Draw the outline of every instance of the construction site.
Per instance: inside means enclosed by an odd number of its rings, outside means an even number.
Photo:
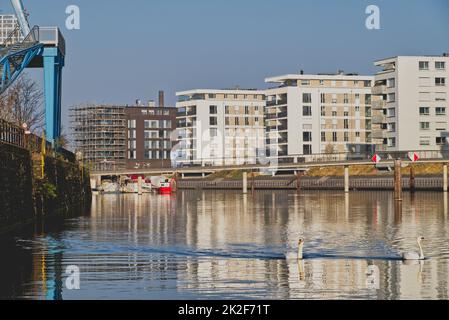
[[[112,171],[125,168],[126,164],[127,136],[126,132],[127,126],[125,112],[125,107],[101,105],[87,105],[70,108],[71,128],[73,133],[74,143],[76,150],[82,152],[83,161],[88,164],[92,170],[99,171]]]

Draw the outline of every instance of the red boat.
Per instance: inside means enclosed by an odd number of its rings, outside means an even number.
[[[167,182],[161,182],[159,189],[158,188],[159,194],[160,194],[167,195],[165,194],[170,194],[172,193],[172,189],[171,185],[169,181],[165,181]]]

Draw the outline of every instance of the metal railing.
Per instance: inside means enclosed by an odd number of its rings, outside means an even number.
[[[39,42],[45,45],[49,45],[53,46],[58,47],[63,55],[65,55],[66,47],[65,40],[60,31],[59,28],[55,27],[40,27]]]

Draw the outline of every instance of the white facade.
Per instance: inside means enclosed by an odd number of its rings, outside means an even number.
[[[449,56],[400,56],[375,62],[376,66],[383,68],[375,77],[375,86],[372,92],[377,96],[376,109],[381,110],[382,117],[380,130],[376,135],[380,140],[383,149],[387,151],[418,151],[447,149],[447,139],[449,127],[449,82]]]
[[[323,153],[352,152],[364,152],[372,147],[371,142],[371,90],[374,77],[342,74],[330,75],[308,75],[301,74],[275,77],[266,79],[266,83],[276,83],[280,87],[267,90],[266,125],[268,146],[270,150],[277,149],[275,154],[282,162],[282,157],[290,158],[297,155],[305,155]]]
[[[198,165],[235,165],[253,163],[257,163],[257,155],[264,150],[264,115],[265,99],[263,91],[234,89],[236,90],[194,90],[177,93],[178,99],[176,106],[178,110],[177,123],[178,132],[177,159],[177,164]]]
[[[16,27],[18,27],[18,23],[17,19],[15,15],[0,15],[0,45],[4,43],[10,33],[15,30]],[[20,39],[14,39],[17,41]]]

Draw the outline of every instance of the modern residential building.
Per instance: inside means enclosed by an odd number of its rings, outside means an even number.
[[[176,108],[165,108],[163,104],[163,99],[160,98],[160,104],[157,108],[154,103],[150,102],[147,106],[140,106],[126,107],[125,111],[127,122],[127,168],[137,168],[135,169],[149,167],[154,168],[171,167],[171,153],[176,137],[171,137],[176,128]]]
[[[90,164],[93,171],[110,171],[127,168],[129,169],[171,167],[172,134],[175,130],[176,120],[176,108],[165,108],[163,104],[163,93],[160,93],[160,104],[157,108],[152,100],[146,107],[138,101],[135,106],[107,106],[103,105],[79,106],[70,109],[75,148],[83,153],[84,161]]]
[[[18,27],[18,23],[17,19],[15,15],[7,14],[2,14],[4,15],[0,15],[0,45],[3,44],[10,34]],[[19,41],[21,37],[19,33],[18,33],[16,39],[13,40],[18,41]]]
[[[178,99],[176,106],[178,111],[177,118],[178,135],[177,156],[176,160],[178,165],[235,165],[247,163],[256,163],[258,154],[264,151],[264,119],[265,91],[236,89],[216,90],[205,90],[199,89],[177,93]]]
[[[372,92],[376,96],[373,106],[377,115],[373,121],[375,125],[373,136],[381,149],[388,151],[415,151],[448,149],[449,123],[449,53],[441,56],[400,56],[376,61],[375,65],[383,69],[375,75],[375,85]]]
[[[124,168],[126,165],[126,155],[127,129],[126,122],[125,107],[102,105],[89,105],[87,106],[78,106],[70,109],[71,122],[74,141],[76,151],[81,151],[85,162],[89,164],[91,170],[98,171],[110,171]]]
[[[361,76],[354,74],[345,74],[340,71],[336,74],[327,74],[309,75],[302,73],[267,78],[265,82],[277,84],[277,87],[266,90],[266,127],[267,137],[266,142],[270,157],[277,157],[279,161],[293,161],[292,156],[322,153],[333,153],[348,152],[359,153],[370,152],[373,148],[371,132],[371,91],[374,80],[373,76]]]

